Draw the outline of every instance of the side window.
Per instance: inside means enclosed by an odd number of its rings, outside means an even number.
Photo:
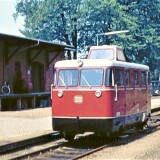
[[[146,71],[146,84],[150,85],[150,72]]]
[[[126,61],[124,54],[122,50],[118,50],[118,60],[122,61]]]
[[[130,84],[130,74],[129,70],[126,70],[125,78],[125,82],[126,86],[129,86]]]
[[[107,70],[106,68],[105,82],[105,86],[114,86],[114,76],[113,69],[112,68],[108,68]]]
[[[119,86],[123,86],[123,70],[121,69],[116,69],[115,72],[115,76],[116,84]]]
[[[139,84],[138,81],[138,71],[134,71],[134,86],[137,86]]]
[[[141,80],[142,86],[146,85],[146,75],[144,71],[142,72],[141,73]]]

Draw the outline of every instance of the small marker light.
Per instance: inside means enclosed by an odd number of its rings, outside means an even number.
[[[63,91],[59,90],[61,91],[58,91],[58,96],[59,98],[63,96]]]
[[[82,60],[78,60],[77,62],[79,67],[81,67],[83,65],[83,61]]]
[[[95,95],[98,99],[101,95],[101,92],[102,91],[98,90],[95,92]]]

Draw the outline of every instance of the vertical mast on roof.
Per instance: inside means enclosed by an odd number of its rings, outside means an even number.
[[[118,31],[108,32],[104,33],[96,34],[97,40],[97,47],[99,43],[98,39],[98,36],[103,35],[107,35],[120,34],[129,32],[129,30],[121,30],[123,31]]]

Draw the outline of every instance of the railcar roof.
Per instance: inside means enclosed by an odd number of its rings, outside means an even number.
[[[114,49],[117,48],[122,49],[122,47],[115,45],[104,45],[100,46],[92,46],[91,45],[90,50],[95,49],[101,49],[114,48]]]
[[[56,62],[55,65],[56,68],[71,68],[80,67],[81,62],[83,63],[82,67],[99,67],[110,66],[114,66],[128,68],[141,69],[145,70],[149,70],[149,67],[147,65],[132,63],[129,62],[115,61],[103,59],[83,59],[81,60],[65,60]]]

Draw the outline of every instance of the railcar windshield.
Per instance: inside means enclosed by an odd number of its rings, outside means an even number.
[[[103,82],[103,74],[104,70],[103,69],[99,69],[95,68],[97,69],[82,69],[80,72],[80,86],[84,87],[85,86],[91,87],[96,86],[102,86]]]
[[[104,69],[100,68],[86,68],[84,69],[79,70],[77,69],[63,69],[59,70],[58,75],[58,86],[61,87],[74,87],[78,86],[78,84],[82,87],[96,87],[101,86],[103,85]]]
[[[70,86],[73,87],[78,85],[78,70],[74,69],[64,69],[59,71],[58,80],[58,86],[62,87],[66,87]]]
[[[92,50],[90,54],[90,58],[88,59],[104,59],[113,60],[114,58],[114,50],[112,49],[94,49],[96,50]]]

